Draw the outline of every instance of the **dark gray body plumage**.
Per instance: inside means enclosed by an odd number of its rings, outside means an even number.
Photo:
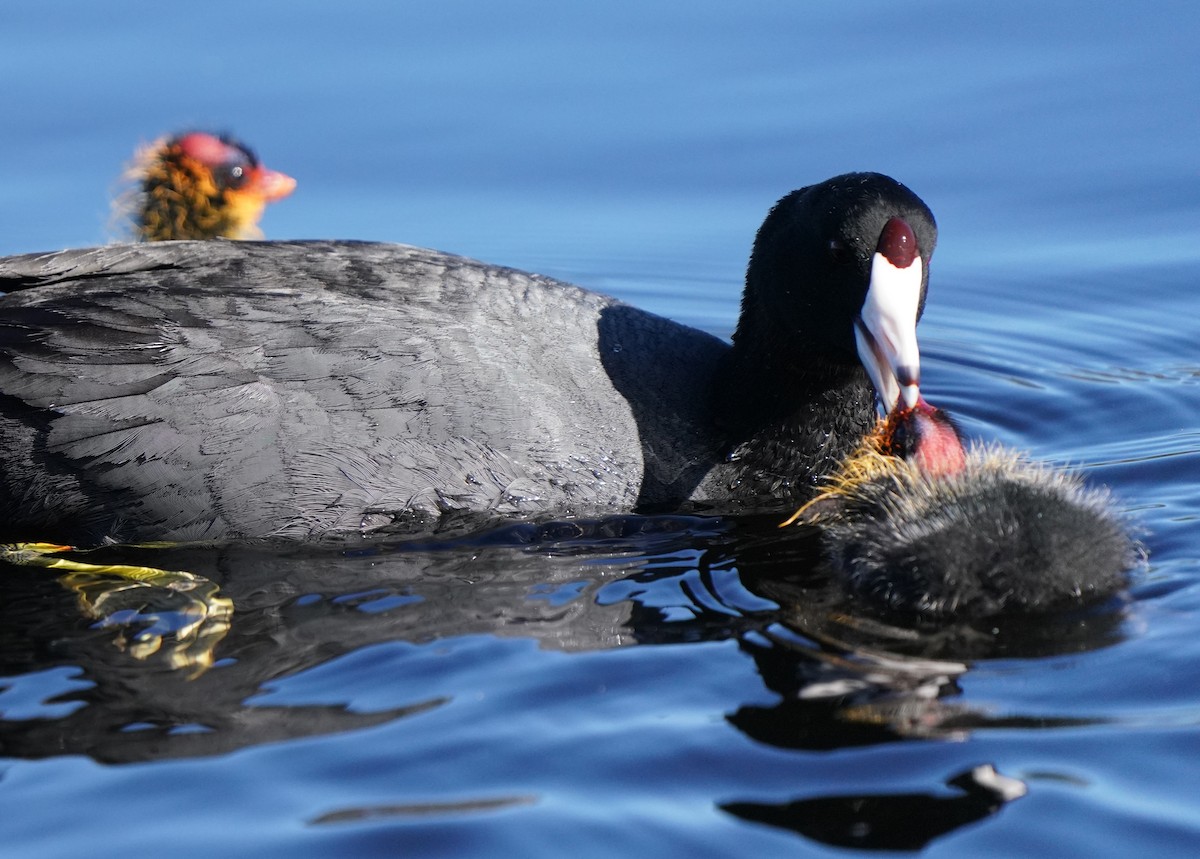
[[[793,191],[774,205],[754,239],[734,344],[613,300],[548,278],[406,246],[348,242],[247,243],[187,242],[127,245],[0,259],[0,361],[0,539],[73,542],[313,535],[415,521],[458,510],[500,515],[661,509],[689,501],[736,507],[781,508],[810,494],[814,483],[853,450],[875,421],[874,393],[858,355],[853,332],[870,284],[873,255],[891,218],[904,220],[922,257],[921,307],[937,232],[931,211],[908,188],[881,174],[856,172]]]
[[[198,539],[231,536],[293,536],[374,527],[406,512],[435,515],[454,509],[518,513],[640,506],[730,495],[720,463],[722,439],[709,418],[708,386],[726,343],[609,298],[552,280],[408,246],[337,242],[266,243],[181,243],[106,247],[0,260],[0,284],[12,291],[0,302],[0,442],[4,447],[4,532],[18,526],[24,538]]]

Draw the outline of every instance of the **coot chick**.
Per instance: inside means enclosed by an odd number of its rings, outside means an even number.
[[[294,178],[264,167],[251,149],[226,134],[220,136],[202,132],[190,132],[160,139],[139,150],[125,178],[135,183],[134,189],[117,201],[118,210],[131,221],[135,238],[146,241],[229,238],[234,239],[263,238],[258,224],[266,205],[290,195],[297,184]]]
[[[681,507],[782,510],[811,495],[818,479],[849,454],[876,422],[874,379],[884,403],[915,402],[920,374],[914,327],[923,307],[936,231],[932,213],[911,190],[881,174],[844,175],[786,195],[769,213],[754,242],[734,344],[597,294],[539,276],[407,246],[344,242],[220,242],[123,245],[0,259],[0,415],[0,538],[92,545],[98,542],[307,536],[387,527],[425,529],[446,513],[581,515]]]
[[[976,446],[964,451],[958,430],[946,414],[920,399],[914,408],[899,406],[829,480],[826,490],[790,519],[820,526],[824,558],[856,598],[886,615],[913,622],[963,621],[1007,613],[1054,611],[1099,602],[1120,590],[1139,553],[1107,490],[1086,487],[1078,476],[1040,464],[999,446]]]

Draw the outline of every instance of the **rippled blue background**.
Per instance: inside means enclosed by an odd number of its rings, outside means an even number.
[[[729,727],[732,713],[778,700],[733,635],[676,630],[707,610],[692,586],[697,555],[679,547],[589,548],[587,564],[563,570],[551,562],[487,605],[555,604],[567,619],[526,629],[515,620],[473,627],[327,580],[313,585],[312,559],[294,559],[248,597],[247,618],[283,617],[277,638],[332,655],[295,661],[228,644],[229,664],[188,685],[111,653],[119,681],[55,650],[54,636],[27,650],[10,630],[0,692],[0,842],[15,855],[308,855],[392,853],[497,856],[637,856],[845,855],[817,840],[720,811],[727,801],[778,803],[821,796],[954,793],[945,780],[983,762],[1029,785],[1029,794],[989,817],[931,841],[930,855],[1193,855],[1200,847],[1200,803],[1193,788],[1200,707],[1197,503],[1200,498],[1196,323],[1200,225],[1199,8],[1193,3],[638,3],[436,2],[155,4],[9,1],[0,6],[0,69],[7,121],[0,137],[0,254],[46,250],[111,240],[109,201],[136,144],[187,126],[233,131],[300,186],[263,220],[269,238],[371,238],[429,246],[569,279],[725,336],[732,330],[746,256],[758,222],[785,191],[848,170],[881,170],[907,183],[934,208],[941,230],[923,336],[926,396],[958,414],[969,432],[1085,468],[1091,479],[1110,484],[1143,527],[1152,562],[1135,583],[1116,643],[1085,653],[979,661],[951,698],[993,720],[952,735],[859,747],[781,748]],[[149,730],[175,700],[264,660],[272,667],[222,691],[246,705],[231,722]],[[570,613],[623,604],[663,606],[658,645],[585,637]],[[310,705],[379,716],[376,727],[257,734],[239,719],[267,704],[308,720]],[[344,574],[363,584],[377,562],[388,594],[438,606],[433,560],[402,572],[373,559]],[[36,629],[39,610],[71,617],[71,606],[27,578],[3,593],[7,611]],[[108,730],[125,751],[105,757],[73,733],[92,711],[125,713]],[[371,626],[360,642],[343,626],[306,637],[303,613],[316,605]],[[763,607],[732,585],[707,603],[717,614],[752,616]],[[505,579],[506,559],[488,558],[480,576]],[[661,573],[632,588],[610,581],[645,570]],[[189,753],[190,735],[215,736],[213,748]],[[35,740],[62,727],[58,754]],[[364,807],[376,813],[347,819],[326,815]],[[447,584],[446,605],[469,597]],[[449,813],[441,802],[485,804]],[[388,716],[423,701],[431,710]]]

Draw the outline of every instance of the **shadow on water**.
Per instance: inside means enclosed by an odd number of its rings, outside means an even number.
[[[600,520],[519,524],[425,539],[356,539],[333,545],[235,545],[158,548],[113,547],[74,555],[77,561],[185,570],[214,588],[144,583],[95,574],[67,573],[5,565],[0,620],[0,755],[17,759],[83,754],[106,764],[215,755],[280,740],[350,731],[438,709],[449,699],[433,696],[381,711],[357,712],[343,706],[273,705],[261,694],[270,684],[381,641],[423,643],[469,635],[535,639],[543,649],[575,651],[732,640],[751,658],[763,685],[778,698],[771,706],[734,703],[726,722],[749,737],[779,749],[827,750],[929,737],[957,737],[980,727],[1053,727],[1069,721],[1000,719],[961,703],[958,680],[978,658],[1039,656],[1105,647],[1119,640],[1122,612],[1112,608],[1072,617],[936,630],[899,629],[858,615],[818,565],[814,535],[794,527],[781,537],[773,520],[624,516]],[[987,816],[1024,791],[1022,785],[981,765],[947,775],[946,789],[925,794],[801,797],[777,805],[725,797],[717,805],[732,815],[832,844],[911,850],[942,833]],[[216,591],[234,610],[196,614],[178,601],[211,599]]]

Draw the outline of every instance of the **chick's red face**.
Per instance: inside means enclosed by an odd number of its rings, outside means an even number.
[[[964,469],[966,457],[959,430],[947,414],[919,398],[916,404],[910,408],[903,405],[903,401],[888,415],[882,437],[882,452],[913,462],[924,472],[932,476],[950,475]]]

